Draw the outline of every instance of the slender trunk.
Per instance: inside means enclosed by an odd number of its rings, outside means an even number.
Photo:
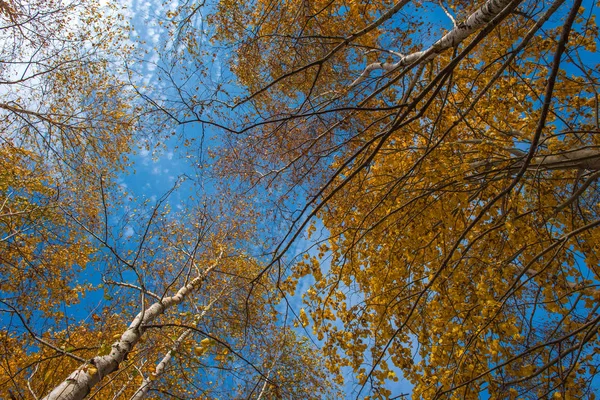
[[[596,171],[600,170],[600,149],[595,147],[584,147],[568,150],[566,150],[561,153],[536,156],[532,158],[528,166],[529,170],[560,170],[579,169],[592,171]],[[512,159],[515,163],[509,168],[512,170],[517,170],[521,168],[525,153],[517,149],[508,149],[513,154],[517,156]],[[494,167],[505,162],[505,160],[486,160],[473,163],[473,168],[484,167]]]
[[[427,49],[417,52],[402,56],[400,60],[394,63],[388,62],[377,62],[368,65],[357,79],[351,83],[350,87],[354,87],[362,82],[369,76],[372,71],[380,69],[389,72],[403,66],[409,65],[415,62],[427,60],[446,50],[456,46],[478,30],[482,28],[515,0],[488,0],[464,21],[456,26],[440,39]]]
[[[174,352],[178,349],[181,344],[193,331],[192,329],[186,329],[177,339],[172,347],[163,358],[156,366],[155,371],[152,375],[152,379],[149,377],[144,377],[142,382],[140,386],[134,394],[129,400],[140,400],[145,399],[148,393],[152,386],[153,381],[161,376],[165,369],[165,368],[170,361]]]
[[[145,399],[155,380],[161,376],[172,358],[173,353],[177,351],[183,342],[193,331],[194,329],[188,328],[179,336],[172,347],[157,365],[153,374],[153,378],[147,377],[144,378],[140,386],[130,399],[131,400],[140,400]],[[214,303],[220,296],[209,303],[200,314],[197,319],[196,324],[203,318]]]
[[[166,310],[181,303],[191,293],[198,289],[208,275],[216,266],[220,260],[220,256],[214,264],[182,288],[173,296],[163,298],[138,314],[118,341],[113,344],[110,354],[103,356],[96,356],[87,363],[81,366],[72,373],[42,400],[79,400],[88,395],[93,387],[105,377],[117,370],[119,366],[139,341],[144,332],[143,326],[152,322]]]

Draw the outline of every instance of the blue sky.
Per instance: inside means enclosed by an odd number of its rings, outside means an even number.
[[[210,128],[205,132],[199,124],[192,124],[176,128],[177,134],[163,141],[162,145],[154,150],[153,139],[149,137],[150,143],[141,138],[134,153],[130,158],[133,165],[117,179],[118,188],[128,197],[120,210],[115,210],[110,224],[120,231],[124,239],[140,235],[135,226],[120,218],[147,200],[150,207],[154,204],[178,182],[185,176],[187,180],[169,197],[168,202],[174,211],[184,210],[189,199],[190,191],[200,190],[199,196],[215,194],[210,180],[197,175],[199,159],[188,153],[188,149],[181,145],[182,137],[199,137],[206,135],[205,145],[200,156],[205,157],[206,146],[218,144],[218,136],[214,139],[216,132]],[[177,1],[163,3],[157,0],[123,0],[122,4],[126,7],[128,16],[133,22],[135,35],[133,39],[145,42],[148,50],[145,56],[145,61],[131,67],[139,74],[138,78],[141,85],[151,88],[154,93],[159,93],[165,88],[164,83],[159,81],[156,74],[161,66],[159,52],[165,42],[166,32],[158,22],[178,5]],[[74,319],[88,319],[92,313],[111,303],[101,290],[89,295],[82,306],[73,307],[69,310]],[[328,237],[328,232],[321,226],[317,226],[321,235],[311,240],[301,238],[294,243],[289,252],[298,255],[307,252],[312,255],[318,253],[314,247],[315,241]],[[452,25],[450,18],[432,2],[428,21],[436,28],[450,29]],[[295,295],[288,299],[293,312],[297,315],[302,305],[301,295],[311,286],[312,278],[308,277],[300,283]],[[213,82],[202,82],[208,86],[221,79],[223,71],[222,61],[218,59],[207,61],[211,67]],[[388,385],[394,395],[410,392],[411,386],[402,381]],[[87,270],[80,281],[96,284],[100,283],[100,273]],[[428,38],[418,38],[425,47],[438,38],[434,29]],[[356,387],[350,378],[345,389],[350,397]],[[359,302],[363,300],[360,294],[348,301]],[[135,283],[135,276],[131,274],[124,277]],[[166,97],[171,93],[165,89]],[[164,140],[156,138],[156,142]],[[164,132],[164,137],[170,133]],[[402,376],[397,369],[397,375]]]
[[[141,202],[147,198],[152,205],[172,187],[181,176],[188,176],[196,178],[197,168],[195,168],[197,161],[189,157],[185,148],[179,146],[179,134],[165,143],[165,147],[152,151],[147,149],[144,142],[140,142],[136,154],[131,157],[133,163],[128,172],[119,178],[118,183],[123,191],[131,195],[131,199]],[[146,57],[147,63],[136,66],[141,74],[143,84],[159,91],[162,84],[156,80],[156,66],[159,62],[158,52],[151,48],[160,48],[164,40],[164,30],[157,22],[156,17],[163,17],[169,9],[157,0],[129,0],[122,3],[126,5],[135,27],[135,31],[149,46],[149,52]],[[433,26],[442,29],[450,29],[453,24],[441,9],[432,4],[429,21]],[[301,296],[309,287],[311,282],[308,278],[299,285],[295,296],[290,298],[290,304],[297,315],[302,306]],[[175,191],[168,201],[174,210],[181,209],[186,201],[188,186]],[[411,386],[402,380],[397,383],[390,383],[389,387],[394,395],[410,392]],[[202,135],[199,124],[185,126],[185,136],[198,137]],[[311,242],[302,239],[293,246],[296,253],[302,253],[311,246]],[[94,307],[100,306],[104,301],[99,294],[89,297],[90,304]],[[218,59],[213,66],[214,77],[217,81],[221,77],[222,67]],[[434,29],[430,38],[419,38],[425,47],[439,38]],[[124,237],[128,237],[137,234],[132,226],[126,225],[123,230]],[[349,396],[355,388],[350,380],[346,388]],[[210,137],[215,133],[209,130],[207,134],[207,145],[211,144]],[[170,2],[169,6],[172,10],[177,6],[177,2]],[[208,193],[212,190],[208,181],[205,189]],[[396,375],[401,376],[398,370]]]
[[[155,151],[147,150],[144,143],[140,143],[137,153],[131,158],[133,163],[129,171],[120,178],[118,182],[122,189],[131,195],[131,199],[149,199],[152,204],[174,185],[179,176],[183,175],[194,176],[197,170],[194,166],[195,161],[188,157],[185,149],[175,147],[180,143],[177,135],[166,143],[166,148],[160,148]],[[165,15],[168,9],[157,0],[129,0],[127,4],[128,12],[134,23],[135,31],[141,39],[153,47],[160,48],[164,38],[164,30],[156,23],[156,17]],[[161,85],[155,78],[156,66],[159,62],[158,52],[150,50],[146,58],[147,64],[137,66],[143,76],[143,83],[148,86]],[[310,286],[313,278],[307,278],[300,283],[295,295],[289,298],[289,304],[297,315],[302,305],[302,295]],[[439,28],[451,29],[452,24],[442,10],[434,6],[432,10],[432,19],[428,21]],[[390,382],[388,387],[394,395],[411,392],[411,385],[401,379],[398,383]],[[174,192],[168,201],[174,209],[181,208],[186,196],[183,188]],[[311,242],[301,238],[291,249],[296,254],[301,254],[311,247]],[[345,390],[349,398],[355,396],[356,385],[348,369]],[[201,136],[200,126],[197,124],[185,126],[185,136]],[[124,233],[126,237],[136,234],[131,226],[125,226]],[[216,79],[220,78],[222,66],[217,62],[215,67]],[[424,40],[432,42],[438,39],[433,36]],[[173,10],[176,5],[176,1],[169,4]],[[94,296],[101,304],[104,299]],[[211,136],[215,132],[208,131],[206,136]],[[316,337],[312,337],[313,342],[318,343]],[[305,332],[311,333],[310,325]],[[317,253],[314,249],[308,253]],[[396,374],[401,377],[399,369]]]

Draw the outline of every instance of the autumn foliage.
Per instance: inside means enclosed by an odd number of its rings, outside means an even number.
[[[128,23],[115,4],[0,0],[2,59],[17,58],[23,69],[0,60],[0,309],[2,313],[0,395],[9,398],[144,398],[400,398],[410,390],[411,398],[596,398],[600,358],[599,192],[600,146],[597,4],[591,1],[355,1],[321,0],[183,2],[158,17],[164,40],[150,51],[144,42],[135,43]],[[193,161],[194,179],[181,179],[157,201],[133,201],[116,185],[139,141],[171,147],[177,138],[177,149]],[[148,62],[143,51],[153,52],[154,89],[136,80],[136,63]],[[73,321],[65,310],[101,293],[102,304]],[[169,198],[183,189],[190,200],[174,211]],[[124,235],[125,224],[136,233]]]
[[[218,33],[240,45],[230,67],[249,90],[237,107],[253,108],[260,123],[240,124],[234,140],[245,155],[252,146],[270,149],[264,157],[253,158],[253,168],[266,173],[253,179],[269,184],[281,182],[309,187],[308,200],[275,257],[283,257],[289,245],[305,228],[318,249],[293,265],[284,287],[291,291],[308,275],[316,281],[305,294],[315,336],[324,342],[323,350],[333,374],[348,366],[356,375],[358,395],[397,396],[393,382],[400,378],[412,382],[414,398],[476,398],[487,395],[500,398],[591,397],[597,369],[598,243],[598,112],[595,5],[565,2],[509,1],[420,3],[400,1],[396,3],[291,1],[249,4],[246,14],[224,4],[215,18],[230,18],[235,23],[218,25]],[[445,18],[446,30],[437,28],[434,17]]]

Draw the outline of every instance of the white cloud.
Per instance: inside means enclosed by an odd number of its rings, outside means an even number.
[[[134,235],[134,230],[131,226],[127,225],[128,226],[125,226],[123,235],[125,238],[129,238]]]

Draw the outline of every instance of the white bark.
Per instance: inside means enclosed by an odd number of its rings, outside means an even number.
[[[271,371],[272,370],[268,371],[266,378],[259,394],[256,400],[261,400],[265,392],[269,382],[268,383],[268,379],[270,376]]]
[[[152,386],[153,382],[161,376],[172,358],[173,353],[177,351],[183,342],[194,330],[190,328],[184,331],[177,339],[172,347],[157,365],[153,374],[152,373],[152,378],[148,377],[144,377],[140,386],[130,399],[131,400],[140,400],[145,399]],[[196,324],[201,320],[219,297],[209,303],[198,316]]]
[[[263,385],[259,394],[256,400],[261,400],[266,392],[267,386],[268,388],[269,380],[270,376],[282,355],[282,353],[281,352],[275,361],[274,361],[265,378],[264,381]]]
[[[369,76],[371,72],[380,69],[389,72],[401,67],[420,61],[425,61],[446,50],[455,47],[472,34],[483,27],[508,6],[514,0],[488,0],[476,11],[467,18],[467,20],[457,25],[428,49],[403,56],[399,61],[394,63],[384,62],[379,62],[370,64],[365,68],[361,74],[350,86],[351,88],[361,83]]]
[[[141,385],[130,399],[131,400],[141,400],[147,397],[148,392],[151,388],[153,381],[162,375],[166,367],[172,358],[172,354],[179,348],[181,344],[193,331],[192,329],[186,329],[177,339],[174,344],[172,349],[168,351],[166,355],[163,358],[157,365],[154,372],[151,377],[144,377]]]
[[[452,15],[443,4],[442,0],[439,0],[439,4],[442,9],[446,15],[451,21],[455,29],[457,26],[455,19]]]
[[[117,370],[120,364],[139,341],[144,332],[143,326],[152,322],[166,310],[181,303],[191,293],[198,289],[208,275],[216,266],[220,260],[220,256],[215,263],[177,292],[174,296],[165,297],[138,314],[118,341],[113,344],[109,355],[95,357],[72,373],[42,400],[79,400],[88,395],[92,388],[106,376]]]

